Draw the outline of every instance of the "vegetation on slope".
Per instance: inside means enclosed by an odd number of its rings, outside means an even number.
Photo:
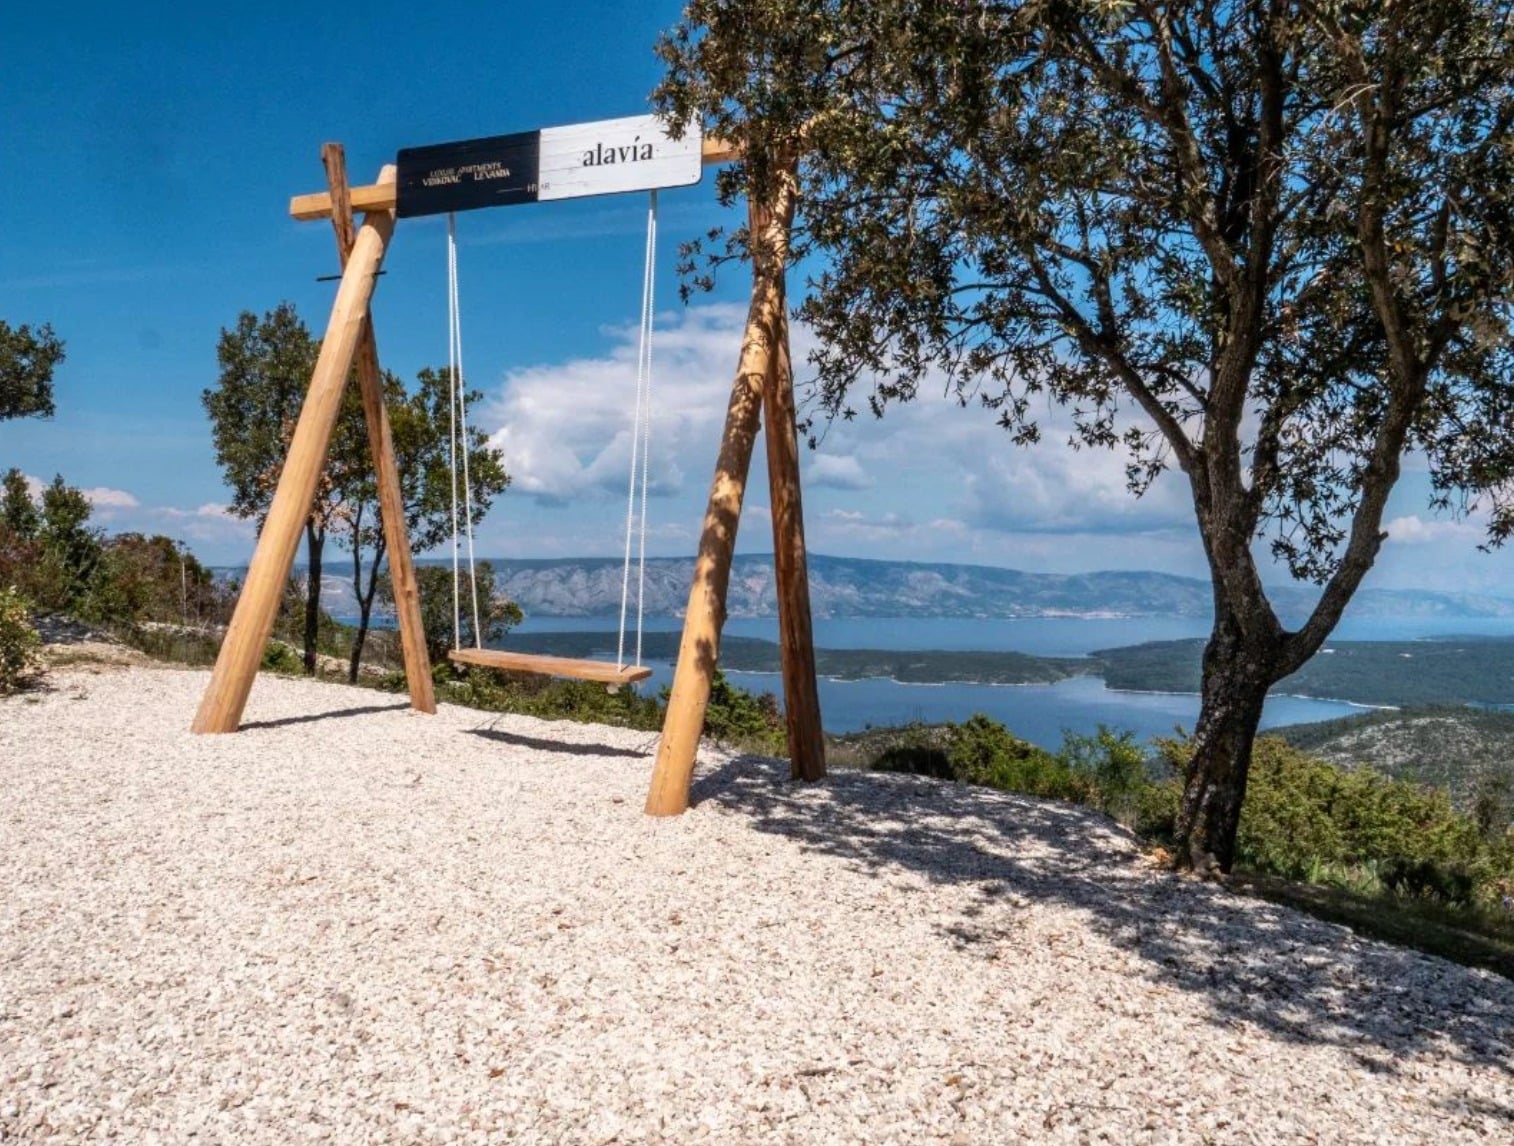
[[[1506,821],[1491,825],[1455,808],[1446,792],[1362,768],[1344,769],[1312,756],[1273,736],[1258,740],[1238,837],[1237,885],[1377,935],[1514,977],[1514,835]],[[1129,737],[1101,728],[1095,736],[1069,736],[1060,752],[1050,753],[1013,736],[1004,726],[978,714],[964,723],[869,731],[833,740],[833,759],[868,768],[911,773],[1078,803],[1104,811],[1161,848],[1170,841],[1191,745],[1187,740],[1159,740],[1149,752]]]

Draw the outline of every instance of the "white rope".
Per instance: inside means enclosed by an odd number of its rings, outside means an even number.
[[[449,472],[451,481],[451,518],[452,596],[454,627],[454,648],[461,648],[461,604],[459,558],[460,541],[458,484],[456,417],[458,392],[457,381],[458,371],[456,334],[457,328],[457,279],[455,249],[455,216],[449,212],[447,260],[448,286],[448,325]]]
[[[463,529],[466,539],[474,641],[476,647],[483,647],[473,532],[473,509],[466,410],[466,383],[463,368],[459,286],[454,214],[448,213],[449,320],[449,366],[451,374],[451,409],[456,415],[448,414],[453,436],[449,445],[452,477],[452,498],[455,647],[461,647],[460,619],[461,615],[458,552],[457,457],[461,453],[464,508]]]
[[[636,666],[642,666],[648,487],[649,482],[652,385],[652,347],[654,327],[655,249],[656,242],[658,195],[654,187],[649,196],[649,237],[646,284],[646,324],[644,332],[645,366],[644,406],[642,413],[642,460],[637,603],[637,621]]]
[[[621,600],[618,631],[617,666],[624,669],[633,533],[639,528],[635,665],[642,664],[645,574],[646,522],[651,412],[651,356],[654,313],[655,248],[657,224],[657,194],[655,189],[650,192],[643,280],[643,294],[639,330],[635,411],[632,427]],[[640,514],[637,509],[638,463],[640,467]]]

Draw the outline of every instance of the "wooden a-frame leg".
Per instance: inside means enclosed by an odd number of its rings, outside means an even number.
[[[368,212],[358,233],[335,300],[325,336],[277,488],[211,678],[191,728],[198,733],[223,733],[236,731],[272,628],[305,522],[309,514],[380,265],[394,226],[395,214],[389,210]],[[392,167],[387,169],[387,178],[394,179]]]
[[[783,278],[796,190],[792,181],[786,181],[772,207],[749,203],[749,225],[753,240],[753,291],[738,371],[734,383],[704,522],[675,673],[645,811],[654,816],[676,815],[686,811],[697,752],[718,659],[731,566],[752,451],[760,423],[763,391],[778,340],[784,305]]]
[[[796,417],[786,304],[779,309],[777,338],[764,391],[765,430],[770,491],[786,729],[793,780],[817,781],[825,776],[825,746],[817,686],[800,479]]]
[[[405,670],[412,708],[429,714],[436,711],[434,683],[426,647],[417,582],[409,542],[398,467],[384,396],[371,311],[360,334],[357,352],[357,370],[375,475]],[[347,267],[355,239],[344,153],[341,144],[328,143],[321,149],[333,203],[332,219],[341,265]]]

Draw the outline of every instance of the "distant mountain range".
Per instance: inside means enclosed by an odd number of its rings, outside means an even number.
[[[810,554],[809,563],[812,611],[819,618],[910,617],[926,618],[1169,617],[1209,617],[1212,591],[1204,580],[1153,572],[1106,571],[1081,574],[1046,574],[975,565],[871,560]],[[519,603],[529,617],[604,617],[619,611],[623,563],[614,557],[541,560],[493,560],[497,590]],[[1498,618],[1514,616],[1514,599],[1466,593],[1369,589],[1359,592],[1350,607],[1353,617]],[[729,614],[735,617],[768,617],[776,614],[776,586],[772,555],[742,555],[735,560],[728,598]],[[693,558],[649,558],[646,570],[646,613],[675,617],[684,611],[693,568]],[[1313,597],[1306,589],[1288,585],[1272,591],[1285,623],[1297,623],[1306,613]],[[338,616],[353,613],[350,580],[328,576],[323,594],[327,609]]]

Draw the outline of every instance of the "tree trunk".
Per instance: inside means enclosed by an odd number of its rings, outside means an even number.
[[[323,529],[318,529],[313,521],[306,521],[307,554],[308,559],[303,662],[306,675],[315,675],[317,667],[317,647],[319,627],[322,572],[322,556],[325,537]]]
[[[1175,831],[1179,863],[1202,873],[1229,872],[1234,862],[1237,835],[1253,746],[1267,692],[1276,678],[1273,668],[1279,650],[1266,641],[1246,640],[1232,615],[1217,616],[1203,659],[1201,708]]]
[[[375,547],[366,589],[362,587],[360,551],[356,550],[354,555],[355,571],[354,582],[359,610],[359,623],[354,638],[349,667],[349,682],[355,684],[358,680],[362,656],[371,622],[371,613],[378,586],[381,566],[385,555],[385,546],[381,543]]]

